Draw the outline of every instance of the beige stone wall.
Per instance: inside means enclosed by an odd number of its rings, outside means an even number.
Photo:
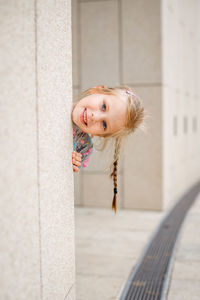
[[[0,184],[1,196],[0,225],[1,229],[0,248],[0,299],[64,299],[75,300],[74,228],[74,192],[71,160],[72,136],[71,121],[72,93],[71,31],[71,4],[70,0],[60,1],[13,1],[0,1],[0,60],[0,108],[1,180]]]
[[[188,1],[163,1],[162,10],[162,21],[163,53],[162,57],[163,97],[163,172],[164,179],[163,183],[164,193],[164,203],[167,208],[171,204],[192,185],[199,180],[200,168],[200,123],[199,121],[200,111],[200,25],[199,21],[200,15],[200,2],[197,0]]]
[[[173,202],[188,188],[199,179],[199,103],[199,30],[197,11],[198,0],[189,1],[145,0],[105,0],[75,0],[73,4],[73,84],[74,100],[78,92],[93,85],[104,84],[113,86],[125,84],[129,85],[140,95],[143,100],[145,107],[151,115],[147,120],[147,134],[138,132],[129,138],[125,154],[121,158],[118,179],[119,194],[118,195],[119,207],[124,208],[149,209],[158,210],[165,208]],[[105,169],[105,155],[95,151],[88,167],[75,176],[75,204],[82,205],[104,207],[111,207],[113,186]],[[187,134],[183,129],[187,125]]]

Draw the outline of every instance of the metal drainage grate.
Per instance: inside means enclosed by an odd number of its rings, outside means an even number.
[[[165,296],[169,278],[169,270],[172,262],[173,252],[179,231],[182,223],[189,209],[200,191],[200,183],[198,183],[184,195],[165,217],[154,234],[148,246],[145,250],[140,260],[130,275],[120,298],[120,300],[153,300],[164,299]]]

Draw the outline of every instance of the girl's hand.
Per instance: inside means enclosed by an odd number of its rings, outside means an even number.
[[[77,168],[81,166],[82,154],[75,151],[72,152],[72,157],[73,171],[76,172],[80,172],[78,171],[81,169]]]

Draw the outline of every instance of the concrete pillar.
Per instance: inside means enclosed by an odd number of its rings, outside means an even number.
[[[0,105],[0,139],[1,149],[0,153],[1,173],[0,189],[1,193],[0,225],[1,229],[0,248],[0,299],[64,299],[75,300],[74,220],[74,197],[73,178],[71,162],[72,138],[71,118],[72,98],[71,25],[71,1],[49,1],[38,0],[2,1],[0,3],[0,60],[0,88],[1,92]]]

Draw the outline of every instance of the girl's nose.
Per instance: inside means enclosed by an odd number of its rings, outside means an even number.
[[[92,121],[95,122],[102,120],[103,116],[104,115],[100,112],[92,112]]]

